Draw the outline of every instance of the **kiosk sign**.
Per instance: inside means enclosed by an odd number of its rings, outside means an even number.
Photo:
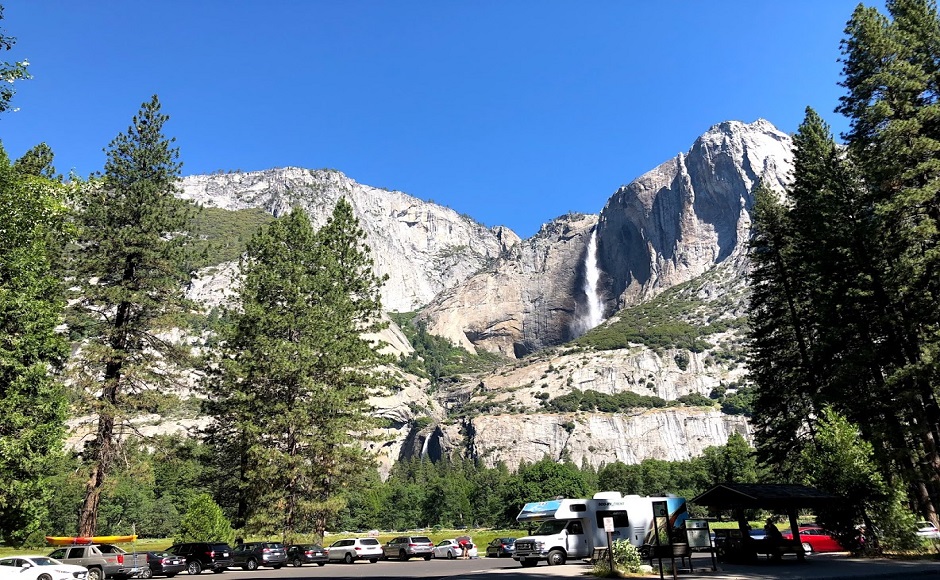
[[[604,517],[603,520],[604,528],[605,532],[611,532],[615,531],[614,522],[613,517]]]

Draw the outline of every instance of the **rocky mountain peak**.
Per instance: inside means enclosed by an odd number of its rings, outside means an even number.
[[[614,309],[627,306],[699,275],[721,262],[739,259],[746,249],[754,190],[760,182],[781,191],[789,181],[792,168],[792,140],[769,122],[760,118],[752,123],[729,121],[715,125],[695,141],[687,153],[682,153],[619,189],[610,199],[602,212],[598,228],[600,263],[608,278],[610,296],[615,299]]]
[[[360,184],[338,171],[288,167],[261,171],[189,176],[181,180],[181,196],[206,206],[228,209],[262,208],[277,217],[299,206],[308,213],[317,228],[325,223],[337,201],[343,196],[350,202],[371,247],[377,274],[390,276],[382,291],[383,306],[392,311],[412,311],[426,304],[443,291],[454,287],[494,259],[506,252],[521,240],[508,228],[488,228],[448,208],[403,193]]]

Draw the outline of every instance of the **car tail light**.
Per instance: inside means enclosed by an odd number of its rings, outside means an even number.
[[[268,548],[263,548],[262,551],[262,553],[269,553],[272,551]]]
[[[305,550],[305,555],[312,555],[313,553],[313,551],[311,550],[307,550],[306,552]]]
[[[362,549],[361,548],[360,546],[355,546],[354,549],[358,551]]]
[[[409,547],[415,547],[419,544],[411,543],[410,542]]]
[[[209,551],[205,553],[211,558],[214,558],[215,556],[215,551]]]
[[[124,558],[123,554],[118,554],[117,557],[117,563],[122,564],[124,563]]]
[[[163,565],[167,564],[167,559],[163,558],[161,559],[160,560],[160,564],[164,564]]]

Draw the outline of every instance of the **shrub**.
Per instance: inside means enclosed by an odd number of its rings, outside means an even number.
[[[195,496],[190,502],[186,513],[181,520],[173,540],[174,544],[186,542],[222,542],[231,543],[234,539],[235,534],[230,523],[223,513],[219,505],[207,494],[203,493]]]
[[[613,544],[613,558],[615,568],[637,574],[640,570],[641,562],[640,554],[636,547],[626,540],[616,540]]]

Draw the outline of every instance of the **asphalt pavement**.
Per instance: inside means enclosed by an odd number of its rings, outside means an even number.
[[[785,558],[780,562],[764,561],[754,564],[734,564],[718,563],[718,570],[713,572],[710,556],[697,553],[693,559],[693,570],[680,570],[676,577],[682,580],[842,580],[854,579],[940,578],[940,560],[902,560],[855,558],[842,554],[824,554],[810,555],[803,564],[794,558]],[[568,577],[583,576],[590,578],[591,565],[575,563],[550,567],[542,564],[534,568],[519,570],[523,574],[530,573],[534,575]],[[504,569],[488,573],[514,573],[514,571]],[[648,578],[660,578],[656,569]],[[672,573],[665,571],[663,578],[672,579]]]

